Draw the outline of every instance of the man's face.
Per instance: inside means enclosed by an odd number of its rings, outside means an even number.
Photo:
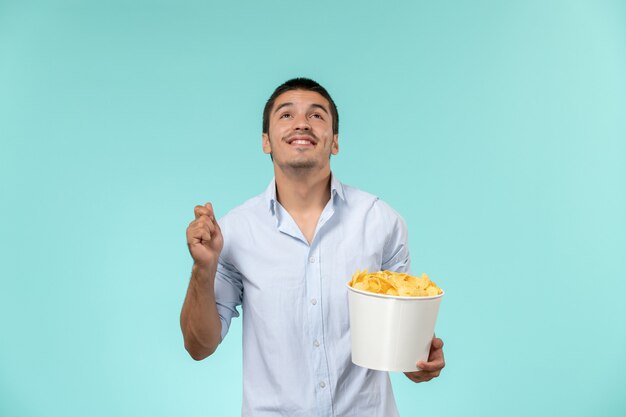
[[[263,133],[263,152],[271,154],[275,164],[284,170],[323,168],[329,164],[330,155],[338,154],[338,135],[333,134],[332,123],[329,102],[322,96],[315,92],[304,90],[290,90],[278,96],[270,113],[268,134]]]

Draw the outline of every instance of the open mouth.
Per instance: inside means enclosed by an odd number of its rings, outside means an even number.
[[[291,137],[287,140],[287,144],[294,146],[313,146],[316,144],[316,140],[309,136],[305,135],[295,135]]]

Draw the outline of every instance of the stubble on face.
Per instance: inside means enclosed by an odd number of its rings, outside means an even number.
[[[289,171],[295,175],[308,173],[312,170],[321,169],[328,163],[335,144],[335,138],[332,132],[330,116],[327,101],[317,93],[297,90],[284,93],[277,98],[272,114],[268,132],[264,133],[265,140],[264,151],[270,155],[276,167],[284,171]],[[304,145],[300,146],[289,143],[293,136],[300,136],[309,137],[313,145]],[[297,121],[293,117],[306,117],[307,121]]]
[[[282,170],[299,171],[307,171],[319,166],[318,160],[313,157],[306,156],[305,154],[309,149],[296,149],[296,151],[300,153],[302,157],[290,159],[286,161],[282,161],[274,158],[273,153],[269,153],[272,159]],[[307,134],[315,139],[318,144],[319,142],[316,136],[309,132]],[[271,144],[273,141],[272,137],[269,137]],[[285,141],[289,139],[287,138],[280,139]],[[301,135],[301,133],[296,132],[296,134]]]

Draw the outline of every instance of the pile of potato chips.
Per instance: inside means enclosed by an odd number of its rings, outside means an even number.
[[[427,296],[433,296],[441,294],[442,290],[423,273],[420,277],[412,276],[408,274],[389,271],[388,270],[370,273],[366,269],[364,272],[357,271],[353,276],[349,285],[353,288],[360,290],[381,294],[397,296],[410,296],[414,297]]]

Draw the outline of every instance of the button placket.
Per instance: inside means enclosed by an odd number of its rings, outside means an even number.
[[[324,331],[324,312],[322,308],[322,291],[320,247],[321,240],[319,235],[315,240],[310,248],[306,261],[307,277],[307,298],[309,302],[308,307],[310,321],[311,325],[310,329],[311,343],[310,348],[314,366],[314,377],[316,381],[317,388],[316,393],[318,404],[322,409],[332,409],[332,396],[329,386],[330,376],[328,370],[328,359],[323,345]]]

